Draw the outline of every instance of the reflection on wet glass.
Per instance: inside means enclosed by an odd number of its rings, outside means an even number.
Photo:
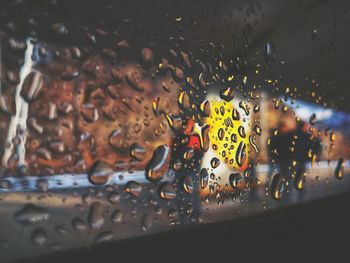
[[[5,6],[6,13],[1,11],[0,45],[0,133],[1,155],[0,182],[1,224],[8,227],[0,229],[0,239],[5,259],[13,259],[136,236],[171,229],[177,226],[213,222],[314,199],[324,195],[348,190],[349,159],[348,155],[350,115],[338,109],[319,89],[324,83],[321,77],[304,74],[297,83],[282,72],[278,77],[272,71],[280,72],[288,63],[272,39],[259,40],[256,35],[264,21],[264,7],[254,2],[251,6],[224,4],[229,12],[220,14],[229,21],[235,17],[249,17],[232,29],[234,49],[223,40],[215,18],[211,31],[207,25],[211,21],[207,16],[212,10],[203,7],[200,15],[196,12],[191,20],[179,15],[154,16],[161,27],[149,34],[149,28],[132,13],[127,12],[131,18],[114,18],[119,23],[111,23],[108,18],[110,10],[118,10],[118,6],[102,5],[97,9],[106,13],[106,20],[77,28],[77,21],[69,17],[59,20],[60,4],[51,0],[27,19],[12,19],[10,15],[16,7],[20,14],[28,2]],[[317,45],[321,40],[321,29],[307,30],[309,45]]]

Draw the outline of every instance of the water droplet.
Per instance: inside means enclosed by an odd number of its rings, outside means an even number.
[[[108,241],[112,239],[113,237],[113,232],[109,231],[105,231],[101,233],[96,236],[95,241],[96,243],[100,243]]]
[[[240,189],[238,188],[242,187],[244,180],[243,181],[243,176],[239,173],[233,173],[229,175],[229,182],[232,188],[236,189]]]
[[[200,172],[200,184],[202,189],[206,188],[208,186],[209,180],[209,175],[207,169],[203,168],[202,168]]]
[[[74,67],[69,65],[70,66],[66,66],[61,76],[63,80],[69,81],[79,76],[80,73],[79,73],[78,69]]]
[[[153,64],[154,60],[154,55],[151,49],[147,48],[143,48],[141,52],[141,64],[144,68],[148,69]]]
[[[186,68],[190,68],[192,67],[190,59],[190,56],[186,53],[182,51],[180,51],[181,59],[183,64]]]
[[[177,82],[181,82],[184,78],[184,74],[183,70],[179,69],[181,68],[176,67],[172,67],[171,70],[172,75],[174,80]]]
[[[96,44],[96,39],[95,35],[94,35],[89,32],[86,33],[86,37],[92,44]]]
[[[240,137],[245,138],[246,137],[245,128],[243,126],[239,126],[238,131],[238,132],[240,136]]]
[[[170,200],[175,198],[176,196],[176,192],[172,184],[167,182],[168,183],[163,183],[159,188],[159,194],[162,199]]]
[[[218,136],[219,140],[223,140],[225,135],[224,129],[222,128],[221,127],[218,131]]]
[[[242,167],[245,162],[247,157],[246,150],[246,144],[242,141],[241,141],[237,149],[235,159],[236,159],[236,163],[240,166],[238,167]]]
[[[283,177],[279,174],[278,173],[273,176],[270,187],[270,193],[273,198],[278,201],[282,199],[284,194],[285,188],[285,183]]]
[[[193,190],[193,180],[191,176],[190,175],[186,175],[183,180],[183,187],[186,193],[192,194]]]
[[[8,71],[7,72],[7,78],[10,83],[15,84],[17,85],[19,82],[19,77],[18,72],[15,72],[10,70]]]
[[[211,167],[214,169],[218,167],[220,164],[220,160],[218,158],[214,157],[213,159],[212,157],[210,164],[211,162]]]
[[[178,101],[179,104],[182,109],[186,110],[190,108],[191,107],[190,98],[188,94],[186,93],[188,92],[182,91],[179,96]]]
[[[296,172],[294,180],[294,187],[298,190],[302,190],[304,186],[304,184],[305,178],[304,173],[302,169],[300,169]]]
[[[140,161],[141,161],[145,158],[147,153],[146,149],[142,147],[142,146],[137,143],[135,143],[131,145],[130,151],[130,155],[136,159]]]
[[[112,192],[108,194],[108,201],[112,203],[113,204],[115,204],[119,202],[120,200],[120,194],[117,192]]]
[[[134,181],[129,181],[126,186],[125,191],[129,193],[130,193],[135,196],[139,196],[141,193],[143,188],[142,185]]]
[[[144,89],[143,85],[139,82],[138,77],[138,73],[136,72],[128,72],[125,78],[126,78],[127,83],[135,90],[139,92],[143,92],[144,90]]]
[[[182,162],[178,159],[174,162],[173,167],[173,168],[175,171],[179,171],[182,167]]]
[[[208,125],[204,125],[201,129],[201,149],[205,152],[207,152],[209,150],[210,144],[210,139],[209,134],[210,126]]]
[[[91,204],[89,213],[88,218],[88,222],[91,228],[94,229],[99,229],[103,226],[104,222],[104,208],[102,204],[98,202],[95,202]]]
[[[170,148],[166,145],[161,145],[156,148],[151,159],[147,165],[146,168],[146,174],[145,172],[146,178],[150,181],[158,181],[162,179],[169,166],[170,154]]]
[[[46,210],[46,209],[36,206],[32,204],[25,204],[23,208],[18,211],[14,214],[14,220],[18,223],[24,225],[26,225],[40,223],[47,221],[49,218],[49,214]]]
[[[53,102],[48,102],[48,107],[46,111],[46,115],[45,117],[49,120],[51,121],[57,118],[57,108],[56,104],[52,103]]]
[[[314,29],[311,34],[311,38],[314,42],[317,41],[318,36],[318,32],[317,29]]]
[[[260,152],[259,151],[258,147],[254,141],[254,140],[256,136],[254,135],[250,135],[249,138],[249,142],[250,144],[253,148],[256,153]]]
[[[72,221],[72,226],[76,231],[81,232],[85,231],[87,229],[87,225],[86,224],[82,219],[78,218],[74,218]]]
[[[97,108],[95,108],[95,106],[91,104],[83,104],[80,111],[85,121],[90,123],[98,120],[99,116]]]
[[[314,125],[316,122],[316,114],[314,113],[310,116],[309,121],[310,125]]]
[[[335,173],[334,174],[337,179],[342,179],[344,175],[343,166],[343,162],[344,162],[343,158],[340,158],[337,163],[337,165],[335,169]]]
[[[121,130],[115,130],[113,131],[112,131],[109,137],[109,143],[113,148],[118,149],[123,148],[125,144],[125,141],[123,136]]]
[[[102,161],[96,161],[95,163],[90,170],[88,176],[90,182],[95,185],[99,185],[106,184],[110,178],[113,173],[113,170],[110,165]]]
[[[36,182],[36,187],[40,190],[38,191],[46,192],[48,189],[49,185],[47,180],[45,179],[38,179]]]
[[[0,95],[0,110],[4,113],[9,115],[12,116],[16,114],[16,109],[15,100],[11,97],[3,95]]]
[[[174,22],[175,26],[179,32],[183,32],[187,30],[187,26],[188,26],[187,24],[182,17],[177,17]]]
[[[200,105],[200,109],[204,117],[209,117],[210,115],[211,110],[210,109],[210,102],[207,100],[203,101]]]
[[[8,180],[0,180],[0,189],[4,189],[8,190],[12,188],[12,185],[10,181]]]
[[[27,47],[26,42],[17,40],[13,38],[10,38],[8,41],[10,46],[12,50],[17,51],[22,51],[26,49]]]
[[[41,147],[42,148],[38,148],[37,151],[38,156],[46,160],[51,160],[52,158],[52,154],[48,149]]]
[[[36,119],[34,118],[30,118],[29,117],[28,122],[29,127],[38,133],[41,134],[45,131],[44,130],[43,126],[39,125]]]
[[[260,111],[260,107],[257,103],[257,105],[255,105],[253,109],[254,113],[256,113]]]
[[[64,24],[60,23],[56,23],[51,26],[51,30],[58,36],[59,35],[67,34],[68,32],[68,30]]]
[[[184,157],[183,158],[188,161],[189,160],[191,160],[193,158],[194,154],[194,150],[193,148],[189,148],[189,147],[185,150],[184,155]]]
[[[238,110],[237,109],[233,109],[232,114],[232,119],[238,121],[236,120],[240,120],[240,114]]]
[[[255,125],[254,130],[257,135],[261,135],[262,131],[260,127],[257,125]]]
[[[35,229],[31,236],[31,241],[36,245],[40,246],[47,242],[47,235],[45,230],[41,228]]]
[[[225,113],[225,109],[224,106],[221,106],[220,108],[220,112],[223,117]]]
[[[123,222],[122,221],[122,212],[118,209],[117,209],[112,213],[111,217],[111,221],[115,224]]]
[[[237,141],[237,135],[233,133],[231,136],[231,141],[234,143],[238,142]]]
[[[245,114],[248,116],[250,112],[250,108],[248,104],[246,102],[242,101],[239,102],[239,106],[243,111],[244,109]]]
[[[149,215],[144,215],[141,219],[141,226],[143,231],[146,231],[152,227],[153,223],[153,216],[148,214]]]
[[[52,141],[49,145],[50,149],[51,149],[56,152],[61,153],[63,153],[65,149],[65,146],[63,142],[61,141]]]
[[[182,118],[179,116],[174,115],[170,114],[165,114],[165,116],[171,129],[174,131],[177,131],[182,129]]]
[[[102,51],[103,54],[112,61],[116,60],[117,56],[118,57],[116,52],[112,49],[108,48],[104,48]]]
[[[264,50],[265,55],[265,59],[266,65],[267,63],[270,67],[274,63],[276,59],[276,55],[274,46],[270,43],[266,43],[265,46],[265,50]]]
[[[58,225],[55,227],[55,231],[60,234],[63,235],[67,234],[67,231],[64,226],[60,225]]]
[[[228,102],[232,100],[234,97],[234,89],[230,87],[228,87],[222,90],[220,90],[220,98]]]
[[[124,40],[122,40],[118,42],[117,45],[118,47],[123,48],[129,48],[130,47],[128,41]]]
[[[78,48],[80,47],[74,46],[71,48],[72,57],[76,59],[80,59],[82,57],[81,50]]]
[[[37,99],[39,96],[43,88],[44,84],[44,79],[41,73],[36,71],[28,74],[25,79],[24,79],[22,88],[20,94],[27,102],[31,102]]]
[[[167,81],[169,82],[164,82],[162,83],[162,87],[165,91],[170,92],[172,90],[172,86],[174,82],[175,81]]]

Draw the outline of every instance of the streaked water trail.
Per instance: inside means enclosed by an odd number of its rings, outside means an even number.
[[[26,135],[28,111],[28,103],[24,100],[20,94],[23,84],[24,80],[28,74],[32,71],[33,62],[32,57],[34,46],[29,37],[26,42],[27,48],[25,52],[24,63],[20,70],[19,76],[20,80],[19,84],[16,86],[15,99],[15,103],[16,111],[15,116],[12,116],[10,122],[4,148],[4,153],[2,157],[2,165],[6,167],[8,166],[8,161],[14,151],[14,146],[12,142],[13,138],[17,135],[17,132],[20,139],[20,143],[17,147],[17,152],[19,160],[18,165],[20,166],[26,164],[25,159],[25,149]]]

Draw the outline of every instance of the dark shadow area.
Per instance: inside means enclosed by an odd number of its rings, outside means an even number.
[[[127,260],[132,263],[137,260],[158,261],[176,260],[180,261],[193,259],[197,261],[220,260],[243,260],[251,261],[280,260],[285,261],[304,260],[330,260],[345,259],[347,255],[348,240],[350,232],[350,216],[349,212],[350,202],[350,194],[343,194],[306,204],[270,211],[257,216],[208,225],[194,226],[155,235],[99,245],[89,248],[84,248],[63,253],[52,254],[50,256],[23,261],[28,262],[95,262]]]

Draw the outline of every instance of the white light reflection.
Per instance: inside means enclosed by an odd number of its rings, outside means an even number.
[[[15,99],[15,103],[16,111],[15,116],[12,116],[10,122],[7,135],[5,142],[4,149],[4,153],[2,159],[2,165],[7,168],[8,164],[8,161],[12,154],[14,150],[14,146],[12,142],[13,139],[17,134],[20,139],[20,142],[17,148],[17,152],[19,160],[18,166],[26,165],[25,158],[25,149],[26,135],[28,111],[28,103],[22,98],[20,94],[23,84],[25,77],[31,72],[33,64],[32,57],[34,47],[30,38],[26,40],[27,48],[25,52],[24,63],[20,70],[19,76],[20,80],[19,84],[16,86]]]

